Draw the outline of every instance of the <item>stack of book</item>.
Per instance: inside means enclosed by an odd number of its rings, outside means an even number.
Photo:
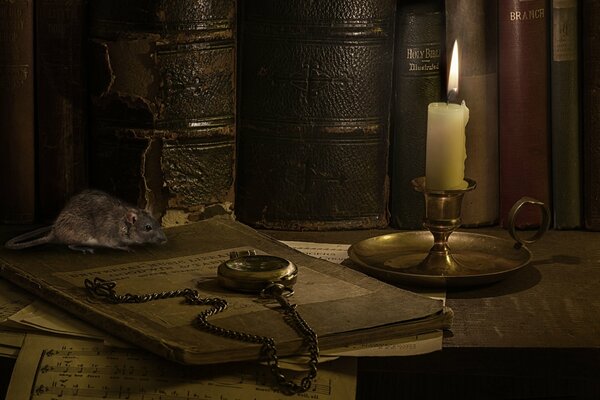
[[[461,44],[458,101],[464,100],[470,109],[465,175],[477,181],[477,189],[464,197],[463,224],[474,227],[504,223],[510,206],[523,195],[537,198],[552,208],[555,229],[600,229],[600,186],[593,173],[598,169],[600,128],[596,115],[599,99],[596,87],[598,64],[597,29],[600,12],[594,1],[558,0],[506,1],[464,0],[395,1],[391,0],[302,2],[194,0],[150,3],[42,1],[17,0],[0,5],[2,23],[0,80],[6,89],[0,93],[2,167],[0,185],[10,194],[1,199],[2,222],[51,220],[71,195],[86,186],[101,188],[146,208],[170,226],[226,213],[251,226],[281,229],[343,229],[392,227],[421,230],[423,198],[411,188],[410,180],[425,174],[426,104],[447,100],[448,48],[456,40]],[[540,217],[524,212],[517,223],[520,228],[536,227]]]

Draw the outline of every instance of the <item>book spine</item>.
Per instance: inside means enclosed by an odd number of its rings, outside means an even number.
[[[86,128],[85,124],[86,104],[83,50],[85,34],[84,27],[84,19],[85,9],[83,0],[37,0],[36,5],[36,70],[37,144],[38,203],[37,214],[40,219],[53,220],[70,197],[85,187],[87,183],[87,169],[85,149]]]
[[[90,49],[90,80],[92,149],[90,178],[93,185],[146,208],[156,216],[162,216],[163,225],[173,225],[202,219],[218,214],[232,214],[234,198],[234,174],[236,94],[236,4],[235,0],[168,1],[154,2],[124,1],[89,2],[91,40]]]
[[[500,173],[500,214],[502,226],[506,226],[508,213],[513,204],[521,197],[528,196],[538,199],[550,207],[550,160],[549,103],[549,63],[548,46],[549,38],[547,20],[548,8],[545,0],[522,1],[518,0],[499,1],[499,70],[499,151]],[[521,212],[515,225],[518,229],[539,226],[540,220],[536,209],[528,209]]]
[[[554,227],[558,229],[573,229],[581,227],[582,204],[581,143],[580,118],[579,45],[578,10],[577,0],[552,0],[551,7],[552,17],[551,66],[551,121],[552,143],[552,162],[554,221]]]
[[[0,1],[0,163],[0,186],[2,190],[0,197],[0,223],[32,223],[34,218],[35,196],[34,89],[33,0],[28,0]]]
[[[445,36],[445,18],[443,4],[440,0],[424,1],[403,1],[398,3],[396,33],[395,74],[391,157],[391,221],[394,226],[401,229],[422,229],[425,205],[423,195],[415,191],[410,183],[412,179],[425,175],[425,164],[428,103],[445,100],[445,93],[442,89],[443,83]]]
[[[583,133],[584,165],[583,169],[584,179],[584,217],[585,229],[600,231],[600,181],[597,176],[600,169],[600,112],[600,93],[598,89],[600,85],[600,5],[599,1],[585,0],[582,3],[582,39],[583,93],[582,104],[583,114]]]
[[[470,110],[468,123],[466,129],[467,158],[465,162],[465,176],[477,182],[477,189],[464,195],[461,218],[463,226],[472,227],[491,225],[497,223],[499,213],[498,150],[498,54],[498,4],[497,0],[447,0],[445,4],[446,8],[446,48],[451,50],[455,39],[459,45],[459,88],[457,102],[465,101]]]
[[[266,1],[246,2],[241,30],[241,54],[240,141],[236,216],[242,221],[254,226],[277,229],[341,229],[382,227],[387,225],[387,171],[393,52],[393,30],[396,1],[388,0],[308,2],[306,1]]]

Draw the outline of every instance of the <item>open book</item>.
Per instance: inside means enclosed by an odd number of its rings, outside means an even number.
[[[303,340],[284,320],[283,316],[273,304],[257,301],[256,295],[228,291],[217,284],[216,273],[218,265],[229,257],[229,251],[249,249],[291,260],[298,268],[298,278],[290,302],[298,305],[297,310],[318,335],[321,349],[335,348],[361,342],[369,342],[416,334],[450,327],[452,314],[441,302],[400,289],[338,264],[308,256],[227,217],[217,217],[204,221],[167,229],[168,243],[162,246],[140,248],[133,252],[99,250],[93,255],[76,253],[64,247],[50,245],[23,251],[0,250],[0,275],[94,325],[114,335],[173,361],[189,364],[202,364],[259,359],[260,345],[241,342],[202,331],[194,326],[195,317],[207,307],[187,304],[180,298],[157,300],[140,304],[111,304],[90,296],[84,286],[84,279],[100,278],[115,282],[118,294],[141,294],[189,288],[198,290],[201,297],[219,297],[227,300],[230,306],[224,311],[209,318],[210,322],[221,327],[251,334],[274,337],[279,356],[301,353]]]

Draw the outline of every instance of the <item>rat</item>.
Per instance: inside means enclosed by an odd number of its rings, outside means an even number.
[[[104,192],[97,190],[85,190],[71,198],[59,214],[52,226],[42,228],[20,235],[6,242],[5,248],[17,250],[49,243],[67,245],[70,249],[93,253],[95,248],[100,247],[129,251],[132,245],[157,244],[165,243],[167,239],[161,227],[160,223],[145,210],[132,206]]]

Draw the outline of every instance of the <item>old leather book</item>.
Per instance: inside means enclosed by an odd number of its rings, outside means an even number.
[[[0,1],[0,187],[2,191],[0,198],[0,223],[30,223],[34,220],[35,197],[35,157],[34,126],[35,122],[34,105],[34,38],[33,17],[34,13],[32,0]]]
[[[65,247],[47,246],[22,253],[0,248],[0,276],[112,334],[168,359],[189,364],[202,364],[259,359],[261,345],[234,340],[200,330],[194,321],[200,312],[207,310],[207,306],[186,304],[182,298],[163,299],[141,304],[113,304],[91,296],[85,291],[84,280],[97,277],[115,282],[117,294],[141,294],[190,288],[198,290],[201,298],[222,298],[229,302],[229,308],[207,319],[219,327],[251,334],[273,337],[279,356],[294,354],[304,350],[299,334],[285,322],[283,313],[272,303],[257,302],[257,294],[246,294],[223,289],[216,281],[217,266],[228,258],[230,250],[245,248],[291,260],[298,268],[297,281],[290,302],[297,304],[298,312],[316,333],[322,350],[417,334],[450,327],[452,313],[441,302],[403,290],[370,277],[347,267],[303,254],[224,215],[198,222],[165,229],[168,241],[164,246],[139,248],[134,252],[99,250],[92,256],[71,251]]]
[[[443,61],[444,47],[444,14],[443,3],[437,0],[419,1],[398,2],[396,37],[396,55],[393,118],[391,161],[391,198],[390,203],[391,221],[394,226],[401,229],[421,229],[425,208],[423,194],[416,192],[411,184],[412,179],[425,175],[425,147],[427,131],[427,108],[429,103],[446,100],[446,93],[442,88],[446,65]]]
[[[582,36],[583,94],[582,102],[583,114],[583,149],[584,200],[584,221],[586,229],[595,230],[600,230],[600,181],[599,177],[600,165],[600,115],[597,111],[600,107],[600,94],[597,88],[600,86],[600,4],[595,1],[584,0],[582,4]]]
[[[90,48],[91,144],[91,184],[149,209],[156,215],[162,215],[164,225],[189,222],[217,214],[231,214],[234,196],[236,12],[236,2],[232,0],[170,1],[109,1],[89,2],[91,44]]]
[[[518,199],[524,196],[533,197],[551,206],[550,179],[550,128],[548,123],[549,115],[549,55],[548,51],[549,29],[547,25],[548,9],[545,0],[522,1],[518,0],[499,1],[499,52],[498,56],[499,96],[499,151],[500,173],[500,214],[502,225],[506,224],[509,210]],[[535,209],[523,211],[515,225],[520,228],[539,226],[540,218]]]
[[[85,40],[85,9],[83,0],[70,1],[38,0],[36,4],[36,77],[37,137],[37,162],[38,196],[37,219],[53,220],[66,203],[69,198],[87,185],[86,132],[86,110],[84,44]]]
[[[580,67],[579,63],[580,53],[579,8],[576,0],[552,0],[551,5],[552,25],[551,34],[551,112],[552,152],[552,176],[554,215],[554,227],[558,229],[573,229],[581,227],[582,205],[582,178],[580,112]]]
[[[459,58],[459,88],[457,102],[464,100],[470,110],[468,123],[466,129],[467,158],[465,162],[465,176],[478,182],[476,189],[464,195],[461,217],[463,226],[472,227],[496,224],[499,215],[498,184],[498,94],[497,53],[498,49],[497,10],[497,1],[483,0],[446,0],[446,48],[451,50],[454,40],[458,41],[460,51]]]
[[[307,2],[294,0],[290,1],[246,1],[241,25],[240,58],[241,83],[238,176],[236,215],[241,221],[256,226],[277,229],[341,229],[382,227],[388,224],[387,210],[388,184],[387,174],[390,107],[391,98],[395,1],[389,0]]]

